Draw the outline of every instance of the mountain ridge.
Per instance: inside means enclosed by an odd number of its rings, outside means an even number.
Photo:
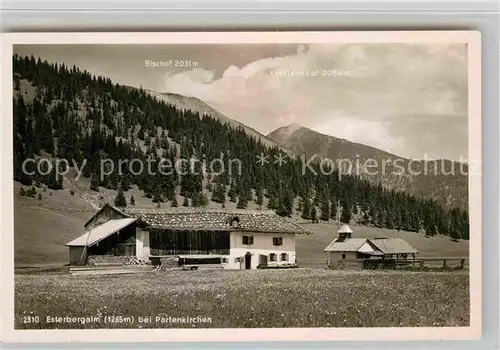
[[[320,169],[318,164],[311,164],[311,172],[301,172],[301,161],[296,157],[280,161],[282,152],[278,147],[267,147],[241,127],[229,127],[228,123],[210,115],[205,116],[195,110],[182,108],[177,104],[168,103],[165,99],[176,99],[178,103],[196,104],[198,109],[211,108],[202,102],[177,95],[154,96],[140,88],[136,89],[113,83],[110,78],[92,75],[86,71],[15,55],[13,59],[14,75],[13,128],[14,150],[14,181],[29,187],[28,195],[44,196],[36,190],[64,191],[66,186],[60,174],[53,169],[48,173],[27,173],[22,166],[25,159],[49,156],[49,162],[54,162],[54,158],[74,160],[83,165],[82,172],[87,188],[98,196],[105,189],[117,192],[115,204],[122,206],[129,204],[123,194],[131,188],[137,188],[141,196],[161,205],[200,207],[209,204],[224,207],[228,199],[240,209],[248,208],[250,201],[260,208],[264,205],[282,216],[298,215],[305,220],[329,222],[340,214],[340,221],[425,233],[430,236],[439,233],[468,239],[468,214],[459,208],[445,208],[435,200],[418,198],[408,193],[384,188],[380,182],[373,184],[354,176],[337,176],[338,172],[314,173]],[[165,159],[174,163],[191,160],[205,154],[207,162],[218,161],[228,165],[230,160],[236,157],[241,163],[240,171],[195,171],[200,163],[182,168],[183,172],[151,173],[149,160],[158,165]],[[149,164],[138,172],[126,169],[123,173],[102,169],[103,160],[119,166],[121,160],[133,160]],[[130,206],[135,204],[130,197]]]
[[[315,155],[319,158],[331,160],[339,167],[348,160],[353,164],[362,164],[355,174],[372,181],[382,183],[385,187],[405,191],[412,194],[437,199],[447,206],[457,205],[464,209],[468,207],[468,178],[463,172],[463,168],[469,167],[465,164],[446,159],[432,160],[416,160],[399,156],[372,146],[343,139],[321,133],[295,123],[277,129],[267,134],[269,138],[298,155],[305,155],[311,157]],[[377,174],[371,174],[367,166],[368,162],[377,163]],[[447,175],[447,169],[453,170],[453,174]],[[441,163],[435,166],[433,162]]]
[[[272,147],[277,147],[282,148],[282,146],[278,145],[267,136],[248,126],[238,121],[227,116],[216,109],[208,103],[196,97],[181,95],[181,94],[166,92],[159,92],[152,90],[145,90],[150,94],[169,103],[178,107],[178,108],[191,110],[197,112],[201,115],[209,115],[222,122],[226,123],[232,127],[237,128],[241,127],[250,136],[256,137],[258,139],[267,146]]]

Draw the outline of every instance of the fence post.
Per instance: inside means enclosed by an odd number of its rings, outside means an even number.
[[[460,265],[460,269],[463,269],[464,267],[465,259],[461,259]]]
[[[420,267],[423,268],[424,266],[424,260],[420,260]]]
[[[445,269],[447,264],[447,263],[446,259],[443,259],[443,269]]]

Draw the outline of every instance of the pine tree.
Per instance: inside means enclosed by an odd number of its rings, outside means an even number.
[[[229,199],[230,201],[235,203],[236,202],[237,202],[238,197],[236,193],[236,191],[232,191],[234,192],[228,192]]]
[[[145,140],[145,136],[143,128],[141,127],[138,132],[137,138],[140,140]]]
[[[452,228],[450,234],[450,238],[451,236],[452,240],[457,241],[461,238],[460,233],[461,232],[456,229],[457,228]]]
[[[63,188],[63,180],[61,175],[56,168],[56,164],[57,163],[53,162],[50,173],[46,175],[43,181],[47,186],[49,189],[58,190]],[[60,171],[64,171],[66,169],[60,169]]]
[[[285,216],[290,216],[292,215],[293,207],[293,199],[294,201],[293,193],[289,190],[285,192],[282,198],[282,203],[284,210]]]
[[[342,204],[342,210],[340,218],[340,221],[343,223],[348,224],[351,220],[352,215],[351,211],[351,207],[349,204],[348,200],[346,198]]]
[[[293,199],[292,195],[288,192],[287,192],[283,194],[282,195],[279,199],[275,209],[277,214],[284,217],[291,216],[292,213]]]
[[[308,220],[311,219],[311,210],[310,203],[308,199],[305,199],[302,213],[301,218]]]
[[[220,184],[217,184],[212,194],[212,196],[211,200],[217,203],[225,203],[226,199],[225,192],[225,185],[222,184],[222,183],[218,183]]]
[[[176,197],[175,195],[171,202],[171,207],[173,208],[178,207],[178,203]]]
[[[321,220],[326,221],[328,221],[330,216],[330,204],[327,198],[324,198],[321,207]]]
[[[303,210],[304,204],[303,199],[304,198],[300,197],[298,202],[296,210],[299,212],[302,212]]]
[[[115,206],[120,207],[125,207],[127,206],[127,202],[123,191],[120,186],[117,195],[114,202]]]
[[[462,226],[461,235],[462,239],[463,239],[469,240],[469,217],[468,212],[464,210],[463,212],[462,210]]]
[[[153,194],[152,201],[153,203],[157,203],[164,202],[163,198],[162,198],[161,194],[157,189]]]
[[[330,209],[330,218],[334,220],[337,220],[337,203],[335,199],[331,201],[333,202],[332,203]]]
[[[314,204],[312,207],[310,217],[311,215],[311,221],[314,223],[318,221],[317,216],[316,210],[316,206]]]
[[[200,207],[202,203],[200,202],[202,201],[201,194],[200,192],[194,192],[191,197],[192,201],[191,206],[194,207]]]
[[[273,210],[277,209],[279,203],[274,194],[275,193],[270,193],[269,195],[269,199],[267,204],[267,208]]]
[[[204,193],[202,193],[201,198],[201,206],[206,207],[209,203],[209,201],[207,195]]]
[[[185,207],[189,207],[189,201],[187,195],[185,195],[183,201],[183,206]]]
[[[383,209],[379,209],[377,212],[376,222],[375,220],[375,222],[376,226],[381,228],[384,227],[385,221],[385,213]]]
[[[133,195],[131,196],[129,201],[130,205],[135,206],[135,199]]]
[[[94,191],[99,192],[99,188],[100,180],[98,174],[94,172],[91,176],[90,189]]]
[[[261,187],[258,187],[256,190],[256,196],[255,203],[259,206],[261,206],[263,203],[263,192]]]
[[[393,212],[390,210],[388,210],[386,215],[385,216],[385,222],[383,226],[384,227],[388,229],[393,229],[394,227],[394,223]]]
[[[243,209],[247,208],[248,202],[248,201],[245,195],[240,195],[238,199],[237,208],[238,209]]]
[[[26,192],[26,196],[30,197],[35,198],[35,197],[37,193],[35,188],[33,187],[32,187]]]

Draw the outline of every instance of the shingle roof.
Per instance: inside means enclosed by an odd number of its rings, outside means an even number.
[[[124,210],[125,214],[131,217],[135,218],[149,226],[166,229],[193,230],[224,230],[258,232],[309,234],[309,231],[270,210],[223,209],[197,208],[172,208],[166,209],[144,208],[129,208]],[[239,219],[239,227],[235,228],[230,225],[230,221],[236,217]]]
[[[334,251],[343,251],[347,252],[352,251],[357,251],[364,243],[368,241],[376,247],[385,254],[400,254],[417,253],[419,252],[404,240],[400,238],[349,238],[342,241],[338,241],[338,239],[333,240],[324,250],[325,252]]]
[[[122,219],[116,219],[110,220],[86,232],[79,237],[72,241],[66,244],[66,246],[91,246],[96,243],[111,235],[121,229],[129,225],[138,219],[132,218],[124,218]]]
[[[356,251],[368,240],[365,238],[352,238],[342,241],[337,241],[338,239],[333,240],[324,250],[325,252],[332,251]]]
[[[400,238],[373,238],[369,240],[384,253],[387,254],[394,254],[398,253],[402,254],[413,253],[417,253],[419,252],[404,240]]]

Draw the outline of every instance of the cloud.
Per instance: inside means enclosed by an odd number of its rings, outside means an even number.
[[[164,76],[164,91],[193,96],[205,101],[229,116],[264,133],[268,133],[278,127],[292,123],[298,123],[321,132],[327,130],[330,135],[364,143],[408,157],[419,157],[418,141],[422,134],[429,134],[427,146],[447,157],[454,157],[468,148],[466,140],[451,142],[449,147],[441,145],[443,131],[435,126],[452,121],[458,134],[462,135],[467,126],[467,75],[466,46],[461,44],[363,44],[297,45],[295,53],[283,56],[258,59],[240,67],[229,64],[223,73],[216,78],[213,71],[198,68]],[[316,76],[303,76],[307,73],[316,72]],[[426,118],[424,124],[416,116]],[[343,73],[332,76],[332,72]]]
[[[173,92],[184,95],[198,97],[206,94],[206,91],[210,90],[214,77],[213,71],[198,68],[190,70],[172,74],[167,72],[163,86],[163,90],[169,92]]]
[[[340,114],[336,114],[325,117],[326,122],[311,129],[323,134],[332,135],[354,142],[371,145],[383,145],[382,149],[398,155],[401,149],[406,148],[406,143],[405,138],[392,136],[390,130],[390,122],[386,122],[367,120],[363,118]]]

